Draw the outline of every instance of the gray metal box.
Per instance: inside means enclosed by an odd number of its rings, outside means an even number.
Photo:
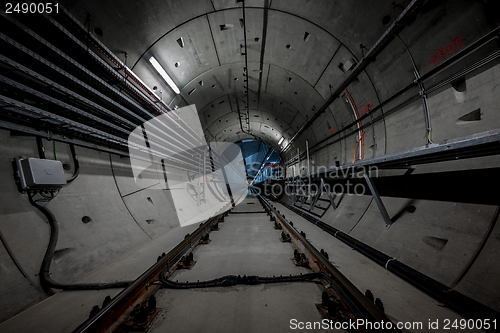
[[[55,190],[60,188],[67,183],[61,161],[54,160],[31,158],[26,159],[18,159],[16,160],[18,167],[21,184],[21,188],[24,190]]]

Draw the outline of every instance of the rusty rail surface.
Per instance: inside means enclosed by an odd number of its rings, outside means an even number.
[[[348,311],[353,315],[355,319],[363,319],[370,322],[374,322],[387,323],[392,321],[381,311],[348,279],[304,237],[300,233],[296,228],[292,226],[278,210],[267,200],[259,194],[258,199],[273,212],[279,222],[283,227],[291,236],[294,243],[298,248],[302,247],[307,251],[307,255],[312,262],[313,269],[315,268],[327,273],[332,279],[327,287],[333,288],[333,292],[341,299]],[[381,331],[400,332],[394,323],[392,325],[393,329],[382,329],[376,331]]]
[[[74,330],[73,333],[106,332],[113,332],[121,326],[132,311],[135,305],[143,303],[161,287],[153,283],[159,279],[160,274],[165,267],[173,267],[182,257],[187,252],[196,245],[203,236],[210,231],[211,226],[217,222],[219,218],[223,213],[212,218],[200,225],[200,227],[181,242],[140,276],[130,285],[113,298],[110,303],[105,306],[96,314],[87,320]]]

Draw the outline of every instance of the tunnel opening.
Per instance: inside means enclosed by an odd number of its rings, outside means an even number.
[[[266,143],[260,140],[250,139],[246,139],[235,143],[240,147],[245,164],[247,181],[256,184],[263,182],[269,179],[274,179],[283,178],[283,174],[281,168],[281,159],[279,153],[272,147]]]

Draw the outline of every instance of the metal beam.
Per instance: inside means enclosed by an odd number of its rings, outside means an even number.
[[[331,205],[334,211],[335,210],[337,209],[336,203],[335,205],[334,200],[330,194],[330,192],[325,183],[323,178],[321,178],[321,188],[326,192]]]
[[[370,179],[380,195],[385,197],[402,198],[421,200],[441,201],[463,203],[500,206],[500,200],[498,196],[492,195],[485,184],[491,184],[497,178],[500,173],[500,168],[494,168],[452,171],[411,174],[406,173],[395,176],[370,177]],[[317,178],[312,181],[320,187],[322,180],[328,187],[332,188],[341,189],[344,194],[355,195],[371,195],[370,191],[361,192],[355,189],[361,185],[366,188],[367,184],[364,178],[335,179],[321,178]]]
[[[369,168],[382,168],[391,169],[406,168],[417,165],[462,159],[496,155],[500,154],[500,129],[496,129],[446,141],[442,143],[429,145],[418,147],[402,152],[385,155],[369,159],[347,164],[337,167],[333,167],[314,173],[310,176],[320,178],[329,175],[346,175],[359,170],[365,170]],[[309,176],[301,176],[304,178]]]
[[[75,139],[71,139],[67,137],[58,136],[54,136],[46,131],[42,131],[38,130],[25,126],[11,123],[0,120],[0,128],[3,129],[12,131],[15,133],[21,133],[25,135],[34,136],[42,138],[49,140],[71,144],[85,148],[104,152],[114,154],[121,156],[129,157],[129,153],[127,149],[121,150],[110,148],[106,146],[94,143],[90,143],[88,142]]]
[[[364,178],[371,192],[378,207],[385,222],[385,224],[387,228],[391,226],[392,222],[378,192],[376,188],[372,182],[369,176],[365,173]]]

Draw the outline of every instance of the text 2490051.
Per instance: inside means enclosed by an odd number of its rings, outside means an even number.
[[[49,2],[45,3],[5,3],[5,14],[25,14],[29,13],[33,14],[37,13],[40,14],[44,14],[59,13],[59,3],[53,3]]]

